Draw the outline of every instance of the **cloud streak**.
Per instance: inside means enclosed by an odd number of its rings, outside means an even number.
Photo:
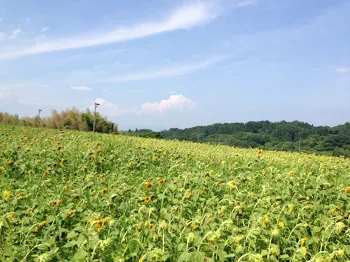
[[[201,2],[197,2],[178,7],[164,19],[159,21],[142,23],[132,26],[124,27],[111,31],[97,34],[92,32],[87,33],[90,36],[82,36],[74,38],[57,39],[32,46],[19,50],[12,51],[4,53],[0,53],[0,59],[10,59],[25,56],[72,49],[84,48],[128,41],[151,36],[171,31],[183,29],[188,29],[199,26],[210,21],[216,17],[215,6],[209,3]]]
[[[341,73],[350,73],[350,67],[340,67],[342,68],[338,68],[337,67],[336,72]]]
[[[112,117],[128,114],[136,114],[140,116],[142,115],[159,114],[164,114],[170,111],[184,112],[185,110],[194,109],[196,108],[196,103],[192,99],[188,98],[181,94],[176,95],[171,95],[168,99],[160,100],[159,102],[147,103],[143,104],[137,108],[121,108],[112,102],[106,100],[102,98],[98,98],[94,101],[99,104],[98,110],[103,114]],[[94,104],[89,107],[90,110],[94,110]]]
[[[93,89],[87,86],[72,86],[71,89],[81,91],[89,91],[93,90]]]
[[[117,83],[129,82],[147,80],[171,77],[184,75],[200,70],[204,69],[224,59],[223,57],[218,57],[216,58],[209,59],[193,64],[181,65],[169,67],[161,68],[152,71],[132,73],[113,77],[102,80],[100,82]]]

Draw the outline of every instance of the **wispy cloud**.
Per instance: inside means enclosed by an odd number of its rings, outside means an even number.
[[[188,29],[199,26],[210,21],[215,18],[217,14],[213,5],[213,2],[197,2],[197,1],[179,7],[169,14],[165,19],[154,22],[146,22],[127,27],[123,27],[116,30],[102,33],[88,32],[83,36],[73,38],[57,39],[32,46],[23,49],[5,53],[0,53],[0,59],[7,59],[30,55],[72,49],[83,48],[121,42],[129,41],[171,31],[182,29]]]
[[[252,5],[256,4],[256,0],[246,0],[244,1],[239,1],[236,5],[236,7],[243,7],[245,6]]]
[[[98,98],[94,101],[99,104],[98,111],[107,116],[112,117],[128,114],[144,115],[149,114],[163,114],[167,112],[172,111],[184,112],[185,110],[192,109],[196,108],[196,103],[192,99],[188,98],[181,94],[177,95],[172,95],[167,99],[162,100],[158,102],[149,103],[145,103],[138,107],[132,108],[121,108],[112,102],[106,100],[102,98]],[[94,110],[94,104],[89,107],[90,110]]]
[[[21,33],[21,29],[17,28],[18,29],[13,30],[10,37],[12,39],[16,38],[18,34],[19,35]]]
[[[108,116],[113,117],[120,115],[131,113],[134,113],[138,110],[134,109],[122,109],[112,102],[106,100],[102,98],[98,98],[94,101],[100,105],[98,110],[103,114]],[[94,105],[92,105],[88,108],[91,110],[94,110]]]
[[[5,40],[7,38],[7,34],[3,32],[0,32],[0,41],[3,40]]]
[[[46,32],[50,29],[48,27],[44,27],[39,31],[42,33]]]
[[[337,67],[336,72],[341,73],[350,73],[350,67],[340,67],[342,68],[338,68]]]
[[[72,86],[71,89],[81,91],[89,91],[93,90],[93,89],[87,86]]]
[[[136,81],[147,80],[161,78],[183,75],[199,70],[204,69],[224,59],[223,57],[214,58],[205,60],[194,64],[188,64],[162,68],[157,69],[152,71],[132,73],[124,75],[121,75],[101,80],[101,82],[107,82],[118,83]]]
[[[140,110],[136,113],[143,114],[164,113],[168,111],[183,111],[186,109],[192,109],[196,107],[196,103],[191,99],[187,98],[183,95],[179,94],[180,95],[171,95],[168,99],[153,103],[148,103],[142,104]]]

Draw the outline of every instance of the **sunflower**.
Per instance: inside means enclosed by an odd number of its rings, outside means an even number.
[[[65,219],[69,218],[70,217],[75,213],[78,211],[76,210],[72,210],[70,211],[66,214],[65,215]]]
[[[38,232],[48,223],[48,220],[44,220],[46,221],[41,222],[38,226],[34,228],[33,232],[37,233]]]
[[[55,206],[60,204],[61,202],[61,200],[57,200],[53,201],[50,205],[51,206]]]
[[[280,220],[279,225],[283,230],[285,228],[285,224],[281,221]]]
[[[144,200],[147,204],[148,203],[151,201],[151,197],[145,197]]]
[[[185,194],[184,198],[185,196],[185,200],[186,198],[187,200],[191,198],[191,193],[190,192],[186,194]]]
[[[196,230],[199,226],[195,224],[191,224],[190,226],[191,230]]]
[[[151,230],[153,229],[154,226],[155,225],[149,222],[148,225],[148,229]]]
[[[157,161],[158,157],[157,159],[157,156],[154,155],[153,157],[153,161]]]
[[[57,151],[61,150],[62,146],[58,146],[56,149],[56,151]]]
[[[31,148],[27,148],[23,151],[28,152],[32,151],[32,149]]]
[[[105,189],[102,189],[101,191],[101,195],[104,196],[107,192],[109,190]]]
[[[142,230],[144,223],[145,222],[140,222],[140,223],[135,231],[138,232],[140,232]]]
[[[48,176],[49,172],[48,170],[45,170],[44,173],[45,176]]]
[[[145,185],[146,188],[149,189],[152,187],[152,183],[148,182],[146,182]]]
[[[76,200],[80,198],[80,195],[73,195],[72,198],[74,200]]]
[[[160,185],[162,185],[167,181],[164,179],[160,179],[159,182]]]
[[[344,189],[344,194],[346,194],[350,193],[350,186],[347,186],[345,190]]]
[[[14,162],[12,160],[8,160],[5,162],[9,165],[12,165]]]
[[[112,184],[108,187],[111,189],[115,188],[116,185],[114,184]]]
[[[34,170],[29,170],[29,174],[32,175],[35,173]]]
[[[341,257],[342,259],[345,253],[345,251],[343,250],[338,250],[336,253],[337,257],[341,259]]]
[[[3,197],[5,201],[9,200],[10,196],[11,196],[11,192],[7,190],[4,190],[3,193]]]

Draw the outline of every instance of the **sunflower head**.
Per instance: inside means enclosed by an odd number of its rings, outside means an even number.
[[[7,190],[4,190],[3,193],[3,197],[5,201],[9,200],[10,196],[11,196],[11,192]]]
[[[56,206],[60,204],[61,202],[61,200],[57,200],[53,201],[50,205],[51,206]]]
[[[151,197],[145,197],[144,200],[147,204],[148,203],[151,201]]]
[[[344,191],[345,194],[349,194],[350,192],[350,185],[346,187]]]
[[[167,181],[164,179],[160,179],[159,182],[160,185],[162,185]]]
[[[35,173],[34,170],[29,170],[29,174],[32,175]]]
[[[149,189],[152,187],[152,183],[148,182],[146,182],[145,185],[146,188]]]

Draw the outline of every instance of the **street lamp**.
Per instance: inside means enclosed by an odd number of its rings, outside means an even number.
[[[95,102],[94,107],[94,115],[93,130],[93,140],[95,140],[95,134],[96,120],[96,108],[101,105]]]
[[[37,124],[39,128],[40,122],[40,114],[42,111],[43,110],[39,109],[38,113],[38,117]]]

